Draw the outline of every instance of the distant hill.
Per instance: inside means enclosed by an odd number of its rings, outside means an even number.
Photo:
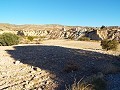
[[[84,36],[88,37],[93,40],[111,39],[113,39],[120,40],[120,26],[110,26],[104,27],[106,26],[98,27],[93,27],[77,26],[69,26],[56,24],[52,24],[38,25],[31,24],[19,25],[12,24],[0,23],[0,32],[1,34],[5,32],[9,32],[14,33],[19,35],[32,36],[44,36],[48,38],[55,38],[53,39],[62,38],[68,38],[77,40],[82,37]]]

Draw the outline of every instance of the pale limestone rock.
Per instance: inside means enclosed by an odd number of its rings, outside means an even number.
[[[13,63],[16,65],[20,64],[20,60],[19,62],[18,60]]]
[[[43,90],[43,89],[39,87],[37,90]]]

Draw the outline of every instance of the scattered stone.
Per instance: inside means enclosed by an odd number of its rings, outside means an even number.
[[[31,71],[27,72],[29,73],[33,72]]]
[[[42,85],[41,88],[44,90],[45,86],[46,85]]]
[[[14,64],[16,65],[20,64],[20,61],[15,61]]]
[[[30,88],[30,85],[25,85],[25,88],[28,89]]]
[[[37,67],[37,71],[40,71],[38,72],[43,71],[41,69]]]
[[[26,84],[23,84],[23,88],[25,88]]]
[[[52,82],[50,81],[46,81],[46,84],[50,84]]]
[[[32,69],[36,71],[37,71],[37,67],[33,67],[32,65]]]
[[[37,90],[43,90],[40,86]]]
[[[34,82],[30,82],[29,85],[32,86],[34,85]]]
[[[29,81],[26,81],[26,84],[29,84]]]

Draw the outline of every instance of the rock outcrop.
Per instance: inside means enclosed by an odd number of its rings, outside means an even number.
[[[91,38],[93,40],[100,40],[107,39],[116,40],[120,41],[120,30],[119,29],[117,30],[113,30],[105,29],[103,30],[94,30],[90,32],[87,33],[87,36]]]

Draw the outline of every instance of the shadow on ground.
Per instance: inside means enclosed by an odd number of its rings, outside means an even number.
[[[88,76],[94,74],[92,73],[103,72],[100,70],[104,70],[108,68],[104,66],[111,64],[115,62],[120,62],[117,60],[120,60],[120,57],[117,57],[109,55],[102,54],[97,52],[87,51],[79,49],[73,49],[56,46],[51,46],[33,45],[29,45],[27,46],[14,46],[15,50],[9,50],[7,51],[11,56],[12,57],[16,60],[20,60],[22,63],[31,65],[37,67],[42,68],[40,69],[46,70],[50,72],[55,74],[57,78],[56,81],[59,82],[60,85],[57,90],[64,90],[65,86],[65,85],[72,84],[75,79],[79,80],[84,76]],[[77,67],[77,69],[76,70],[66,71],[64,70],[68,67],[65,67],[70,63],[74,65],[74,63]]]

